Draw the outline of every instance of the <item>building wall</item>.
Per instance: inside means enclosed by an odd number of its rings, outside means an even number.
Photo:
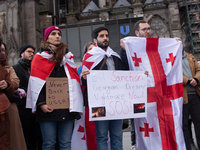
[[[112,9],[116,2],[116,0],[107,0],[108,5],[102,9],[103,5],[100,0],[97,6],[101,6],[100,11],[96,12],[92,12],[87,16],[83,16],[81,13],[85,7],[89,4],[90,0],[68,0],[67,8],[69,13],[66,16],[64,24],[60,25],[64,33],[63,36],[63,42],[67,42],[71,50],[75,49],[74,53],[78,61],[81,61],[82,57],[82,53],[81,52],[84,45],[87,41],[91,41],[90,37],[92,29],[97,25],[104,25],[111,29],[115,33],[114,28],[117,34],[115,40],[116,44],[112,44],[117,51],[119,51],[119,39],[125,36],[121,34],[121,25],[126,33],[125,27],[129,26],[131,35],[134,35],[133,30],[134,21],[131,20],[136,19],[143,19],[147,21],[152,27],[152,33],[153,37],[171,37],[171,38],[176,36],[185,38],[185,36],[182,32],[181,28],[178,4],[178,2],[169,2],[168,6],[159,6],[154,5],[150,6],[143,5],[139,0],[128,0],[132,5],[129,7],[123,7],[115,9]],[[57,19],[57,23],[59,23],[59,13],[57,0],[56,0],[56,16],[54,16],[54,11],[53,0],[42,0],[38,1],[34,0],[21,1],[17,0],[7,1],[0,1],[0,31],[2,31],[1,35],[6,44],[8,45],[10,53],[9,54],[9,63],[12,65],[16,63],[18,58],[18,48],[24,44],[30,44],[38,48],[39,48],[41,40],[43,39],[43,35],[44,29],[54,24],[54,17],[58,18]],[[70,37],[72,36],[78,40],[75,43]],[[124,13],[128,11],[128,18]],[[84,38],[83,34],[89,34]],[[113,39],[110,40],[113,42]],[[94,2],[98,2],[97,0]]]

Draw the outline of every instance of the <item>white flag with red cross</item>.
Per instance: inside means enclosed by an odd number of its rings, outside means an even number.
[[[182,83],[183,79],[182,66],[182,42],[178,42],[174,39],[166,38],[147,38],[129,37],[125,39],[125,47],[130,70],[140,71],[143,70],[148,71],[147,88],[147,118],[139,118],[135,119],[136,141],[136,149],[141,150],[186,150],[183,134],[182,127],[183,84]]]
[[[72,136],[71,143],[71,149],[74,150],[78,150],[82,149],[83,150],[87,150],[86,136],[85,133],[86,133],[85,128],[85,110],[82,115],[81,113],[81,119],[77,120],[76,120]]]
[[[75,126],[73,132],[71,143],[71,149],[74,150],[97,150],[96,139],[96,130],[94,121],[89,121],[89,109],[88,107],[84,107],[84,111],[82,115],[81,114],[81,119],[77,120],[75,124]]]

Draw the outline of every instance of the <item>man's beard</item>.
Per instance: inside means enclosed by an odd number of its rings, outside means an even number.
[[[33,59],[33,57],[30,57],[30,58],[24,54],[23,55],[22,59],[29,61],[32,61]]]
[[[142,34],[139,32],[139,37],[151,37],[151,34],[150,33]]]
[[[109,46],[109,42],[106,40],[107,43],[106,44],[102,44],[106,41],[103,41],[101,44],[97,39],[97,43],[98,47],[101,47],[99,48],[105,49]]]

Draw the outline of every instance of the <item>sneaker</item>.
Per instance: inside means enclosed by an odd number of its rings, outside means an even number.
[[[136,150],[136,145],[132,145],[131,150]]]

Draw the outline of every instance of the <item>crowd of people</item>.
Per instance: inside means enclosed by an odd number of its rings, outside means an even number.
[[[93,30],[92,35],[92,42],[87,43],[83,49],[83,54],[86,55],[88,51],[98,51],[97,55],[102,56],[100,60],[94,58],[98,63],[90,68],[83,70],[81,65],[77,71],[73,58],[73,54],[68,49],[67,45],[61,42],[62,32],[58,26],[52,26],[45,29],[44,39],[41,43],[41,46],[37,54],[34,46],[26,44],[19,48],[19,59],[17,64],[10,66],[7,61],[8,51],[5,43],[0,39],[0,96],[4,95],[5,100],[9,99],[9,110],[0,110],[0,149],[5,150],[55,150],[53,149],[67,150],[71,150],[71,141],[75,120],[80,119],[80,115],[83,111],[83,105],[88,110],[87,76],[91,70],[129,70],[129,66],[124,43],[125,39],[120,39],[120,56],[113,50],[109,46],[109,30],[105,27],[99,27]],[[186,149],[191,150],[200,148],[200,117],[198,116],[200,109],[200,64],[193,55],[185,52],[183,48],[182,55],[183,77],[183,113],[182,125]],[[93,121],[85,120],[88,126],[84,127],[91,136],[87,142],[92,146],[90,149],[95,150],[122,150],[122,128],[123,120],[116,120]],[[46,78],[64,78],[68,80],[69,88],[69,108],[63,109],[52,109],[46,102]],[[151,38],[151,28],[145,20],[136,21],[134,28],[136,37]],[[135,132],[134,119],[131,118],[131,149],[136,150],[136,136]],[[191,121],[194,125],[196,138],[198,148],[195,147],[191,132]],[[177,42],[182,41],[180,38],[175,38]],[[81,85],[84,86],[81,93]],[[148,75],[147,71],[143,72]],[[108,51],[110,54],[104,53]],[[108,143],[110,140],[110,146]]]

